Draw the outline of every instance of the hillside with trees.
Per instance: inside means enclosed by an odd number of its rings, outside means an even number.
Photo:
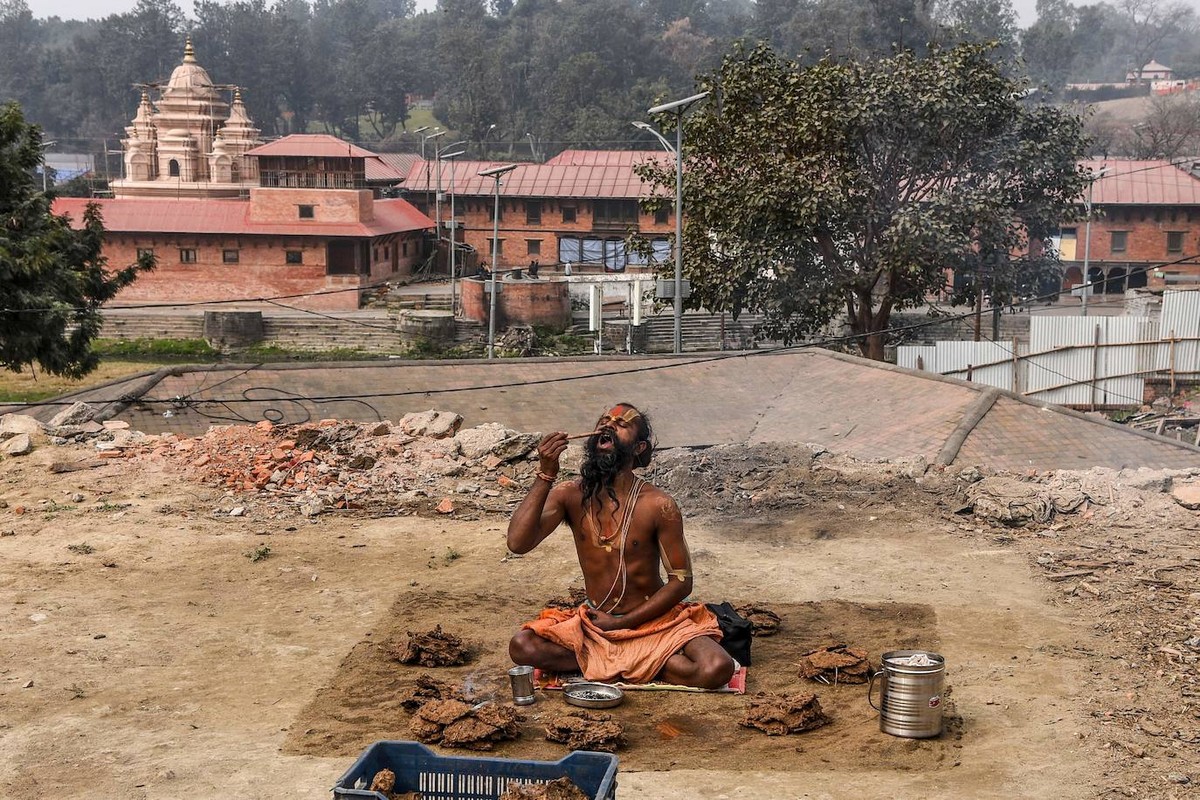
[[[902,49],[924,54],[930,43],[996,42],[992,56],[1043,89],[1040,99],[1061,97],[1066,81],[1123,81],[1126,71],[1153,58],[1176,68],[1178,77],[1200,76],[1200,48],[1194,11],[1182,3],[1163,0],[1127,0],[1076,6],[1065,0],[1039,0],[1037,22],[1022,31],[1010,0],[487,0],[440,0],[435,10],[417,13],[413,0],[198,0],[191,18],[172,0],[142,0],[129,12],[86,21],[34,18],[27,0],[0,0],[0,101],[15,101],[61,150],[92,152],[111,150],[136,108],[138,83],[165,79],[180,59],[185,36],[192,35],[199,60],[219,83],[239,85],[254,119],[268,137],[300,131],[325,131],[382,149],[415,149],[420,139],[404,127],[412,97],[429,98],[435,120],[470,141],[546,156],[568,147],[656,147],[655,142],[628,125],[659,100],[691,93],[695,75],[715,69],[738,42],[765,45],[803,64],[822,59],[887,57]]]

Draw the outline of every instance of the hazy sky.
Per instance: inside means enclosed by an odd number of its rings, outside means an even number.
[[[102,17],[112,13],[118,13],[128,11],[136,5],[137,0],[27,0],[34,16],[43,17],[56,15],[66,19],[74,18],[81,19],[92,17]],[[1036,0],[1014,0],[1014,6],[1024,26],[1032,22],[1036,16],[1035,12]],[[436,0],[417,0],[417,9],[430,9],[436,6]],[[192,0],[176,0],[186,13],[190,13],[192,8]]]

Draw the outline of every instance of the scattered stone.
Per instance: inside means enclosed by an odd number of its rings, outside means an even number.
[[[590,800],[589,796],[585,793],[567,777],[566,776],[544,783],[527,783],[511,782],[497,800]]]
[[[17,414],[5,414],[0,417],[0,440],[8,439],[19,434],[26,434],[32,436],[43,433],[44,429],[41,423],[35,418],[30,416]]]
[[[300,501],[298,505],[300,513],[306,517],[316,517],[322,513],[324,505],[319,499],[313,498],[307,498]]]
[[[83,402],[76,402],[53,417],[49,423],[49,428],[60,428],[66,426],[81,426],[93,420],[97,412],[93,406]]]
[[[456,434],[463,420],[457,413],[432,410],[406,414],[401,420],[399,425],[404,432],[414,436],[419,436],[437,439],[452,437]]]
[[[0,451],[9,456],[17,456],[26,455],[33,450],[33,446],[31,436],[26,433],[19,433],[4,441],[0,446]]]
[[[83,503],[85,499],[84,494],[76,492],[72,494],[69,499],[71,503],[78,504]]]
[[[1168,773],[1166,777],[1169,782],[1180,785],[1187,785],[1192,782],[1190,776],[1180,773]]]
[[[513,461],[524,457],[536,447],[542,437],[542,433],[521,433],[509,437],[498,443],[490,449],[492,454],[506,462]]]
[[[565,744],[571,751],[580,749],[613,752],[625,744],[623,725],[614,719],[611,714],[584,710],[572,710],[548,722],[546,728],[545,738],[549,741]]]
[[[392,654],[395,659],[405,664],[432,667],[457,666],[467,663],[470,658],[470,652],[464,645],[463,640],[457,636],[443,631],[439,624],[434,629],[423,633],[408,632],[408,640],[402,648],[392,646]]]
[[[1171,497],[1181,506],[1190,510],[1196,510],[1200,509],[1200,482],[1190,483],[1175,483],[1171,490]]]
[[[392,431],[390,423],[386,422],[381,422],[375,426],[369,431],[369,435],[376,437],[389,435]]]
[[[454,436],[464,457],[473,460],[483,458],[491,453],[493,447],[517,433],[497,423],[484,423],[474,427],[461,430]],[[487,468],[492,469],[502,463],[503,459],[496,459],[495,464]]]
[[[229,511],[229,516],[234,517],[240,517],[245,515],[246,511],[245,506],[236,506]]]
[[[834,686],[839,683],[862,684],[868,682],[870,669],[867,650],[842,644],[835,644],[803,654],[799,662],[799,677]]]
[[[799,733],[815,729],[828,724],[831,720],[823,713],[816,694],[800,693],[787,696],[767,693],[758,693],[751,699],[745,718],[739,723],[744,727],[758,729],[769,735],[786,735]]]
[[[454,512],[455,508],[453,501],[448,497],[442,499],[435,508],[435,512],[442,514],[450,514]]]
[[[768,637],[777,633],[781,622],[780,615],[768,608],[751,604],[741,606],[736,608],[737,613],[752,623],[752,636]]]
[[[130,428],[130,424],[128,422],[121,420],[106,420],[101,423],[103,428],[106,430],[126,430]]]
[[[34,684],[34,681],[31,679],[21,685],[23,689],[33,688]]]

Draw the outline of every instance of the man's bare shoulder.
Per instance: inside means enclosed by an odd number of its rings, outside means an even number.
[[[678,519],[680,515],[679,506],[672,496],[664,490],[651,484],[646,484],[642,496],[643,501],[650,507],[654,509],[666,520]]]

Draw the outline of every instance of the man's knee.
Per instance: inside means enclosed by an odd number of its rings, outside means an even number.
[[[510,640],[509,649],[510,657],[514,664],[521,665],[532,665],[536,651],[536,642],[532,641],[537,636],[528,630],[521,630]]]
[[[727,685],[733,676],[735,668],[732,658],[722,649],[714,653],[706,654],[697,665],[697,682],[701,688],[710,689],[717,689]]]

